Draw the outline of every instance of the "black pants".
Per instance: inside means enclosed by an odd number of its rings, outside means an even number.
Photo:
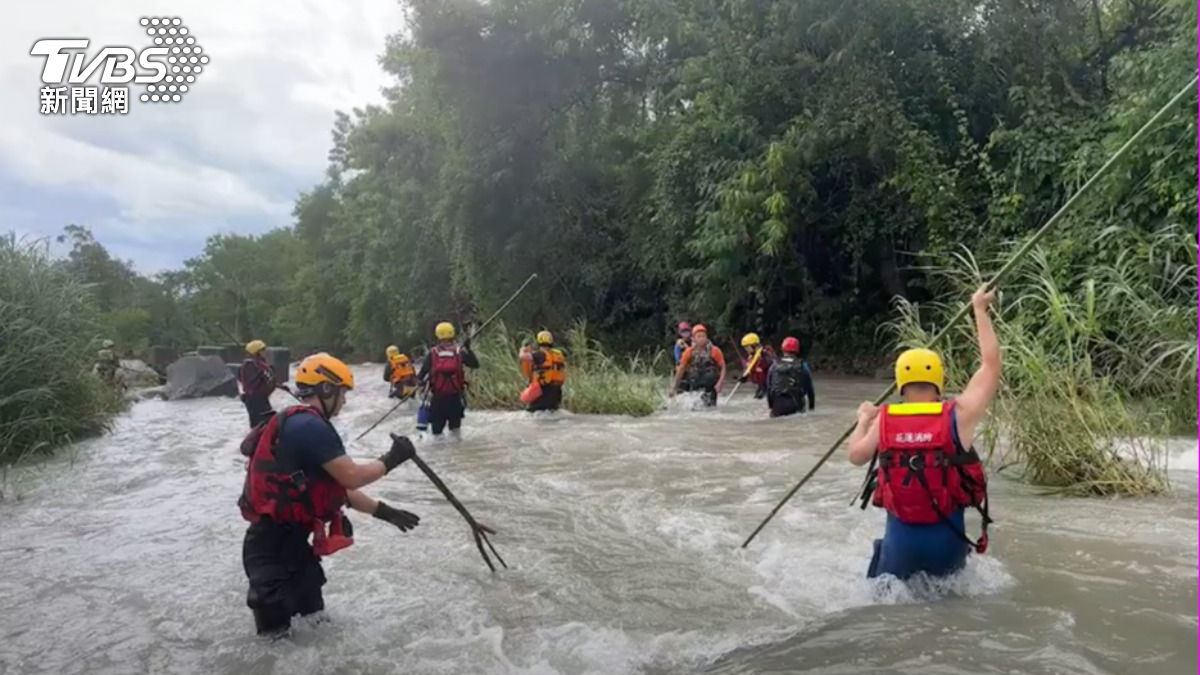
[[[324,609],[322,590],[326,578],[319,561],[308,542],[309,530],[298,525],[280,524],[265,519],[248,527],[243,544],[243,564],[249,583],[247,603],[253,613],[258,634],[274,634],[290,628],[291,616],[311,614]]]
[[[705,406],[715,406],[717,402],[717,392],[715,388],[715,381],[703,381],[691,380],[686,378],[680,382],[680,391],[699,391],[703,392],[702,401]]]
[[[805,411],[802,397],[794,397],[787,394],[779,394],[771,397],[770,402],[770,416],[773,417],[785,416]]]
[[[429,418],[432,434],[441,435],[447,424],[451,431],[458,430],[461,426],[464,410],[463,400],[460,394],[432,395],[429,402]]]
[[[542,385],[542,396],[531,404],[528,405],[528,411],[532,412],[552,410],[557,410],[561,405],[563,393],[561,385]]]
[[[251,429],[274,412],[270,402],[269,395],[256,395],[254,396],[243,396],[242,399],[248,415],[249,425]]]

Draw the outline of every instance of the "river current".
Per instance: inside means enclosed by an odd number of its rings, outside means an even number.
[[[1195,673],[1197,617],[1197,447],[1186,438],[1171,448],[1171,495],[1147,499],[1070,499],[1042,495],[1002,475],[992,481],[992,544],[987,556],[972,556],[966,570],[936,587],[864,579],[873,539],[882,533],[883,513],[849,506],[863,474],[838,454],[744,551],[738,545],[851,421],[856,403],[878,394],[880,382],[817,377],[818,407],[808,415],[772,420],[747,391],[717,410],[691,410],[686,398],[650,418],[468,411],[462,441],[420,441],[418,451],[481,522],[499,530],[491,540],[511,568],[489,574],[459,516],[411,462],[365,490],[423,518],[410,534],[356,513],[356,544],[325,561],[327,622],[299,621],[291,638],[273,642],[254,637],[240,557],[244,525],[235,503],[245,474],[237,446],[246,427],[243,407],[233,399],[140,402],[117,420],[113,433],[75,445],[49,461],[9,472],[0,513],[0,673],[1139,673]],[[375,366],[356,368],[360,383],[335,425],[349,440],[391,406]],[[407,406],[348,451],[359,458],[378,457],[389,445],[387,431],[412,432],[414,412]]]

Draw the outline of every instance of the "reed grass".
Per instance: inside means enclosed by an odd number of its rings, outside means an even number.
[[[976,443],[1003,466],[1019,468],[1027,482],[1053,491],[1079,495],[1148,495],[1166,490],[1165,441],[1172,432],[1196,430],[1196,239],[1185,228],[1170,226],[1148,233],[1109,228],[1093,242],[1116,252],[1109,261],[1065,266],[1050,248],[1035,249],[1013,278],[1005,282],[994,320],[1004,355],[1004,379],[987,427]],[[982,281],[981,266],[970,252],[959,253],[949,264],[929,266],[947,300],[918,306],[898,300],[898,318],[888,325],[899,347],[926,345],[934,331]],[[955,327],[946,342],[935,346],[948,363],[948,390],[961,391],[979,359],[972,320]],[[982,266],[996,268],[1002,255]]]
[[[665,391],[662,377],[658,373],[663,370],[664,352],[648,356],[639,353],[622,359],[608,354],[600,343],[588,337],[586,324],[581,321],[575,323],[564,335],[558,345],[567,356],[567,380],[564,390],[563,408],[576,413],[647,416],[661,407]],[[481,409],[523,409],[518,396],[528,383],[519,369],[518,353],[522,344],[533,344],[533,332],[512,334],[503,323],[497,323],[478,338],[473,346],[482,366],[470,377],[470,404]]]
[[[88,290],[49,259],[44,242],[24,242],[11,235],[0,237],[0,464],[12,464],[32,455],[49,453],[57,447],[107,430],[112,416],[123,407],[122,396],[90,373],[100,337],[96,310]]]

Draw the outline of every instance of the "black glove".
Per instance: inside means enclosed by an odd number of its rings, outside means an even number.
[[[406,532],[416,527],[419,523],[420,519],[417,515],[407,511],[396,509],[380,500],[376,509],[372,515],[376,518],[390,523],[399,528],[402,532]]]
[[[415,456],[415,448],[412,443],[407,437],[391,434],[393,441],[392,445],[389,451],[378,459],[385,465],[386,472],[390,472],[397,467]]]
[[[379,504],[371,515],[375,516],[380,520],[385,520],[400,528],[400,532],[407,532],[418,525],[421,520],[421,516],[411,513],[406,510],[396,508],[392,508],[383,502],[379,502]]]
[[[471,339],[467,337],[462,344],[462,348],[467,351],[471,351]]]
[[[740,383],[744,383],[748,380],[748,376],[744,375],[739,375],[737,378],[737,382]]]

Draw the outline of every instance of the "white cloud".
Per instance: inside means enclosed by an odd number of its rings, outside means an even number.
[[[287,225],[295,195],[322,179],[335,111],[381,101],[380,88],[390,82],[377,63],[387,35],[403,29],[402,7],[388,0],[294,1],[283,3],[211,1],[101,3],[72,0],[52,3],[13,3],[5,9],[6,20],[0,27],[0,85],[6,93],[0,107],[0,173],[15,177],[29,189],[59,191],[65,200],[75,193],[113,205],[112,211],[90,222],[100,242],[110,238],[143,243],[158,267],[194,255],[198,250],[163,251],[172,245],[254,223],[254,232]],[[27,53],[34,40],[50,37],[88,37],[93,45],[145,45],[147,37],[137,22],[140,16],[180,16],[211,60],[181,104],[155,105],[132,101],[128,116],[92,118],[41,116],[36,106],[41,60]],[[36,222],[37,227],[50,228],[67,224]],[[62,213],[62,204],[55,204],[47,213]]]

